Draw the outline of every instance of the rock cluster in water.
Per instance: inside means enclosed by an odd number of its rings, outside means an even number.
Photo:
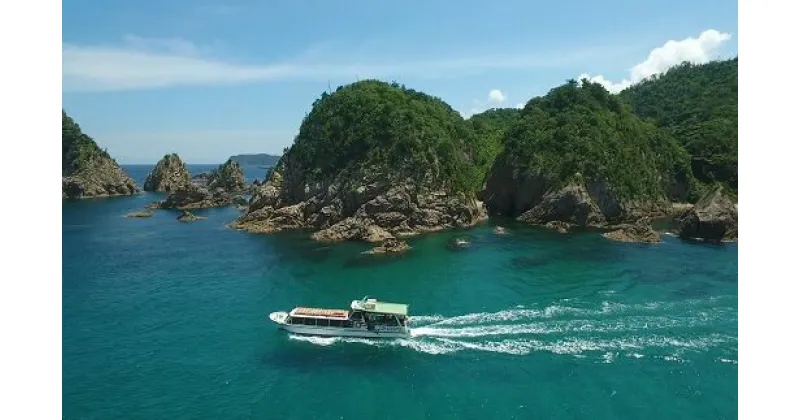
[[[240,196],[246,186],[242,169],[235,161],[229,160],[210,173],[204,173],[189,177],[188,171],[186,171],[187,182],[171,192],[167,197],[158,204],[158,208],[169,209],[192,209],[222,207],[235,204],[242,205],[247,202]],[[180,158],[176,154],[173,160]],[[162,168],[168,166],[162,164]],[[159,168],[157,164],[155,171]],[[170,167],[175,167],[174,163]]]

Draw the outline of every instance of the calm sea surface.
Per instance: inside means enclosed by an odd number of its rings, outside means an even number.
[[[160,210],[152,218],[128,219],[123,215],[163,196],[146,193],[132,197],[65,202],[62,207],[63,275],[63,414],[66,419],[571,419],[737,419],[738,328],[737,311],[737,245],[718,246],[684,243],[671,236],[659,245],[617,244],[592,233],[564,235],[493,219],[480,227],[415,238],[410,252],[400,257],[366,257],[359,253],[369,247],[352,243],[328,246],[310,241],[304,233],[257,235],[227,229],[226,224],[241,214],[234,208],[196,211],[208,219],[186,224],[174,220],[178,213]],[[267,313],[303,305],[340,308],[365,295],[411,304],[413,339],[378,341],[290,336],[269,324]],[[126,166],[141,187],[150,166]],[[456,237],[469,239],[471,246],[457,251],[447,246]],[[265,169],[245,167],[248,179],[264,178]],[[508,227],[511,234],[502,236],[491,231],[497,223]],[[214,167],[189,165],[193,173]]]

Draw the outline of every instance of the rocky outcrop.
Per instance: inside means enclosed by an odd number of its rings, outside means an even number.
[[[100,149],[95,140],[82,132],[79,125],[62,110],[62,199],[72,199],[134,195],[140,192],[136,184],[121,168],[105,150]]]
[[[173,153],[164,156],[156,165],[148,175],[143,186],[145,191],[170,192],[186,189],[191,185],[189,173],[185,165],[177,154]]]
[[[190,184],[195,187],[200,188],[206,188],[208,187],[211,174],[210,172],[205,172],[194,175],[192,175],[190,179]]]
[[[679,237],[686,239],[697,239],[715,242],[728,241],[736,241],[738,237],[738,207],[724,192],[723,187],[717,187],[704,196],[689,210],[679,217]]]
[[[544,224],[545,228],[564,234],[568,233],[570,226],[570,224],[566,222],[558,220],[553,220],[555,221],[550,221]]]
[[[449,194],[428,184],[409,179],[393,180],[391,176],[383,176],[379,173],[367,174],[355,185],[351,180],[338,176],[326,182],[302,183],[295,182],[299,177],[292,166],[289,157],[285,157],[273,170],[268,180],[260,188],[251,200],[248,212],[233,223],[232,227],[252,232],[267,233],[300,228],[316,230],[312,238],[322,241],[358,240],[372,242],[421,233],[438,231],[449,228],[472,226],[487,217],[481,202],[461,194]]]
[[[153,211],[149,209],[148,209],[141,211],[137,211],[128,213],[125,217],[128,218],[147,218],[152,216],[153,215]]]
[[[197,216],[187,210],[183,210],[179,216],[177,218],[178,221],[185,222],[190,222],[205,219],[205,217]]]
[[[404,253],[412,248],[405,242],[394,238],[390,238],[383,241],[377,246],[367,251],[364,251],[363,254],[375,255],[390,254],[395,254]]]
[[[207,189],[190,186],[189,187],[172,192],[162,201],[158,205],[159,208],[166,209],[195,209],[204,208],[223,207],[233,204],[233,200],[227,192],[219,188],[212,192]]]
[[[603,236],[608,239],[621,242],[648,243],[658,243],[662,242],[660,235],[653,229],[647,219],[643,219],[631,224],[624,224],[616,226],[614,230],[604,233]]]
[[[212,172],[208,178],[208,184],[209,189],[214,189],[221,188],[226,191],[231,192],[237,192],[245,190],[246,184],[243,171],[239,164],[234,160],[229,159]]]
[[[62,199],[93,198],[103,197],[124,196],[136,194],[141,191],[136,184],[120,167],[114,160],[106,156],[98,155],[82,163],[81,167],[75,172],[67,176],[62,176]]]
[[[579,174],[574,174],[568,182],[560,183],[539,175],[518,174],[508,170],[495,168],[481,196],[486,197],[487,206],[492,214],[515,216],[517,220],[533,225],[540,225],[563,233],[574,227],[608,228],[623,223],[630,223],[643,219],[662,217],[668,214],[670,208],[667,201],[637,201],[621,199],[606,182],[594,180],[587,181]]]

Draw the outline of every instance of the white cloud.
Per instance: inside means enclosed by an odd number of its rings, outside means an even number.
[[[83,45],[62,43],[62,90],[66,92],[75,91],[112,91],[161,88],[174,86],[235,84],[294,79],[323,81],[338,78],[383,78],[395,76],[450,77],[456,73],[466,73],[497,69],[529,69],[564,66],[619,53],[619,48],[595,47],[572,51],[554,51],[541,54],[495,54],[487,56],[448,57],[436,59],[380,62],[361,60],[338,53],[328,54],[329,57],[336,57],[336,63],[323,58],[300,54],[292,60],[264,63],[239,63],[219,59],[212,49],[198,46],[189,41],[178,39],[154,39],[127,35],[122,45]]]
[[[488,102],[494,104],[501,104],[506,101],[506,96],[498,89],[494,89],[489,92],[488,97]]]
[[[515,108],[520,109],[524,108],[526,104],[527,103],[523,102],[518,104],[515,106]]]
[[[578,76],[579,80],[584,78],[602,85],[611,92],[616,93],[653,75],[661,74],[674,66],[686,61],[696,64],[701,64],[709,62],[722,45],[731,38],[730,34],[711,29],[703,32],[696,38],[689,37],[680,41],[671,40],[666,42],[663,46],[653,49],[644,61],[633,66],[629,71],[629,77],[618,82],[613,82],[600,75],[591,76],[585,73]]]

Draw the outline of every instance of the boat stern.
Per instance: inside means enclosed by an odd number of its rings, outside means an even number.
[[[288,318],[289,314],[286,312],[273,312],[269,314],[269,319],[276,324],[280,325],[281,326],[286,325],[286,319]]]

